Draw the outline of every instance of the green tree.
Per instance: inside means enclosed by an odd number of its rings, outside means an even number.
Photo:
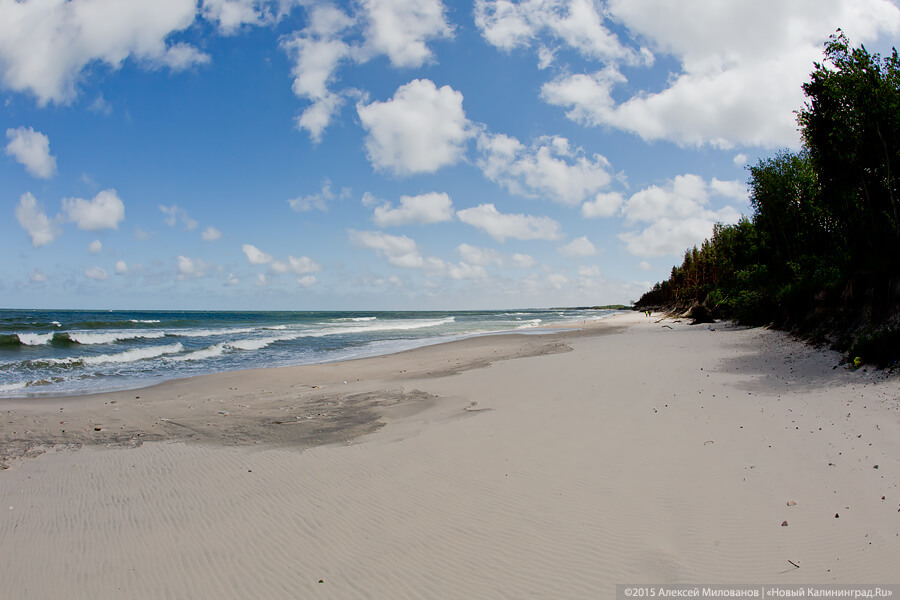
[[[880,271],[897,268],[897,244],[900,239],[900,179],[900,60],[895,48],[887,59],[868,52],[863,46],[851,50],[847,37],[839,30],[825,46],[826,63],[817,63],[809,81],[803,88],[809,100],[798,116],[804,142],[820,181],[822,206],[834,220],[833,241],[846,249],[858,267]]]

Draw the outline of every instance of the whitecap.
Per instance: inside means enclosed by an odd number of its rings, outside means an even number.
[[[16,335],[21,343],[24,345],[33,346],[44,345],[48,344],[52,341],[54,334],[52,333],[17,333]]]
[[[536,319],[530,320],[518,326],[517,329],[524,329],[537,327],[541,325],[543,319]]]
[[[84,345],[88,345],[107,344],[132,339],[158,339],[165,336],[165,332],[155,331],[142,331],[132,332],[120,331],[116,332],[93,333],[87,332],[69,332],[66,334],[71,341]]]
[[[171,345],[133,349],[121,353],[109,355],[85,356],[79,359],[83,364],[92,365],[111,363],[128,363],[155,358],[171,354],[176,354],[182,352],[184,348],[181,343],[169,344]]]
[[[15,382],[17,383],[4,384],[0,384],[0,393],[14,391],[26,388],[30,382]]]
[[[181,362],[203,360],[220,356],[227,351],[227,344],[221,343],[199,350],[195,351],[183,356],[171,357],[170,360]]]

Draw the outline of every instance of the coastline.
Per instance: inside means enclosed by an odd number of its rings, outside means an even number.
[[[5,416],[0,432],[8,469],[0,472],[0,531],[0,574],[13,596],[118,597],[176,596],[199,597],[299,596],[346,597],[610,597],[616,583],[890,583],[900,559],[900,383],[882,373],[836,368],[838,355],[809,348],[777,331],[739,329],[729,325],[695,326],[625,313],[563,333],[480,336],[384,356],[321,365],[231,372],[168,382],[145,389],[76,397],[0,401]]]

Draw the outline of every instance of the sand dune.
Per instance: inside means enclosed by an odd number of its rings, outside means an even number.
[[[2,445],[9,468],[0,472],[0,577],[8,597],[122,598],[596,598],[613,597],[616,583],[891,583],[900,560],[900,383],[872,371],[837,368],[837,356],[808,348],[774,331],[738,329],[728,325],[696,326],[627,314],[574,332],[537,336],[490,336],[384,357],[331,365],[225,374],[175,382],[140,391],[55,400],[3,402]]]

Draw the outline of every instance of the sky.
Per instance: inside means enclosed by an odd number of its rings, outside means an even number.
[[[795,114],[804,104],[803,85],[836,28],[874,52],[889,52],[900,29],[900,6],[891,0],[356,0],[0,0],[0,254],[0,308],[278,310],[461,310],[628,304],[668,275],[687,249],[709,237],[716,222],[731,223],[748,213],[748,167],[781,150],[800,147]]]

